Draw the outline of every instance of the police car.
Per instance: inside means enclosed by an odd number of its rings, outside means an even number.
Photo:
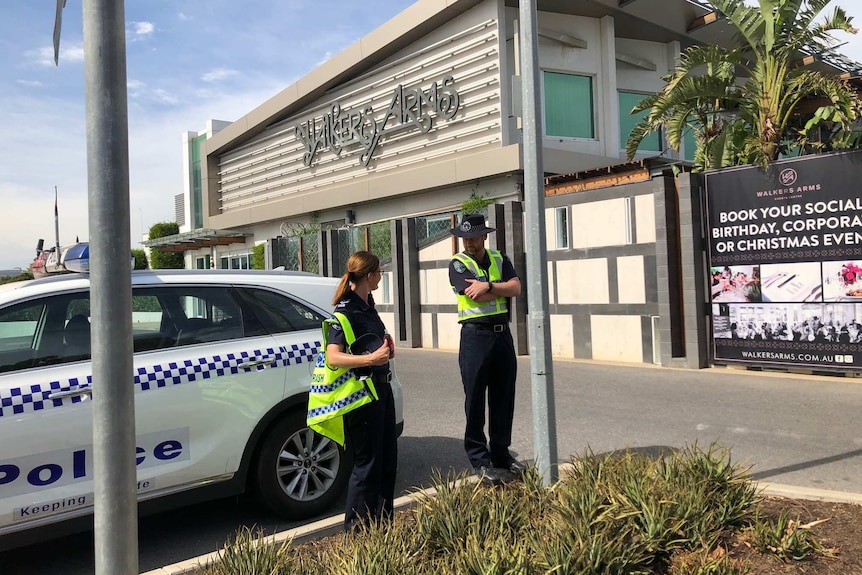
[[[347,483],[352,454],[306,427],[307,391],[321,339],[321,323],[328,315],[337,280],[305,273],[214,270],[161,270],[132,272],[134,361],[136,448],[138,500],[156,509],[253,490],[271,511],[294,519],[319,515],[330,507]],[[52,530],[34,529],[78,518],[92,514],[93,498],[92,380],[89,277],[85,274],[68,274],[0,286],[0,548],[13,546],[29,535]],[[402,388],[394,376],[392,381],[398,425],[403,427]]]

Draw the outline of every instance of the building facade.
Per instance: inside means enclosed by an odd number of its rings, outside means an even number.
[[[193,166],[183,218],[188,230],[161,246],[186,251],[189,267],[230,267],[256,244],[268,242],[268,263],[340,276],[346,256],[353,248],[375,246],[373,230],[383,226],[390,250],[381,307],[391,331],[409,346],[457,348],[455,306],[446,275],[446,263],[458,247],[447,234],[461,203],[472,197],[491,201],[489,219],[499,227],[490,244],[506,250],[524,274],[523,171],[518,6],[509,0],[421,0],[233,123],[187,137],[191,166],[200,162],[200,196]],[[730,42],[730,34],[708,3],[698,0],[593,0],[588,2],[538,1],[538,63],[540,67],[548,256],[553,352],[559,356],[698,367],[706,364],[703,304],[693,282],[700,255],[684,234],[695,236],[698,185],[673,179],[669,165],[692,159],[694,142],[687,140],[678,154],[668,148],[659,133],[644,140],[635,163],[625,163],[625,139],[639,119],[628,112],[644,97],[661,89],[682,50],[693,44]],[[526,311],[523,299],[515,304],[515,331],[520,352],[526,353]]]

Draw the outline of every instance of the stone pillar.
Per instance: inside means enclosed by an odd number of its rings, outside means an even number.
[[[696,174],[684,173],[676,178],[656,178],[655,202],[656,212],[656,250],[661,359],[663,366],[695,369],[709,367],[709,341],[707,309],[705,243],[703,235],[702,198],[703,178]]]
[[[317,231],[318,258],[319,266],[319,274],[323,277],[332,277],[330,262],[328,259],[329,247],[327,240],[328,234],[322,230]]]
[[[397,331],[396,337],[408,347],[415,348],[422,346],[421,323],[421,310],[419,276],[419,255],[416,237],[416,218],[405,218],[392,221],[393,271],[394,283],[393,289],[395,296],[395,323]]]
[[[325,256],[321,263],[325,262],[325,268],[329,277],[341,277],[345,270],[339,270],[339,239],[337,230],[328,230],[320,233],[324,234],[321,242],[322,250]]]

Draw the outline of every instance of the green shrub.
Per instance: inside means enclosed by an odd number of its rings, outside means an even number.
[[[782,511],[777,519],[773,520],[759,515],[755,517],[752,525],[744,534],[745,538],[754,548],[762,553],[772,553],[780,558],[798,561],[803,560],[811,554],[823,550],[822,546],[818,543],[811,532],[800,527],[799,519],[792,520],[787,511]]]
[[[172,252],[164,251],[158,248],[153,248],[150,252],[150,259],[149,264],[152,269],[184,269],[184,254],[181,252]],[[150,227],[148,236],[150,240],[175,235],[179,233],[179,226],[174,222],[163,222],[154,224]]]
[[[133,269],[138,270],[144,270],[148,269],[148,259],[145,250],[141,249],[132,249],[131,251],[134,258],[134,265]]]
[[[674,557],[667,575],[745,575],[750,572],[750,567],[742,562],[731,558],[723,547],[719,547],[713,550],[703,548],[691,552],[681,553]]]
[[[266,243],[261,243],[252,247],[252,262],[251,269],[258,270],[263,270],[266,268],[265,257],[265,253]]]
[[[248,530],[240,533],[232,550],[222,552],[222,567],[210,566],[204,575],[243,575],[247,573],[313,575],[652,575],[744,575],[749,567],[729,557],[722,544],[743,526],[751,525],[747,534],[755,548],[796,559],[819,548],[809,533],[783,515],[775,525],[752,516],[757,497],[746,470],[732,463],[728,451],[711,446],[704,451],[696,446],[653,459],[634,452],[598,456],[590,452],[573,459],[571,470],[555,484],[545,489],[538,471],[531,468],[521,480],[494,487],[471,480],[464,474],[432,475],[437,494],[417,493],[414,507],[397,514],[392,523],[326,539],[312,545],[290,548],[285,544],[265,552],[251,544]]]
[[[201,575],[279,575],[294,572],[291,566],[291,557],[286,553],[291,543],[287,540],[280,545],[267,544],[262,530],[258,529],[254,532],[247,527],[243,527],[238,532],[233,541],[226,543],[219,553],[219,560],[205,567]]]
[[[416,565],[421,563],[421,543],[414,530],[400,517],[388,525],[370,525],[356,532],[338,537],[339,542],[319,561],[327,566],[324,572],[328,575],[401,575],[412,572]]]

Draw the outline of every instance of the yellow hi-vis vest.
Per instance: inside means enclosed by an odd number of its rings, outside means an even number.
[[[459,294],[456,288],[451,286],[456,295],[458,308],[458,321],[507,313],[507,298],[499,296],[492,301],[479,303],[464,294]],[[487,249],[491,263],[486,277],[484,270],[470,257],[462,253],[454,254],[453,259],[462,263],[468,270],[474,274],[477,280],[484,282],[502,280],[502,272],[503,256],[499,251]]]
[[[358,378],[352,369],[331,367],[326,360],[326,352],[329,327],[337,323],[341,325],[345,335],[348,350],[356,339],[347,317],[340,313],[334,313],[335,318],[325,319],[322,325],[323,341],[322,347],[318,354],[310,386],[307,416],[307,424],[311,429],[343,446],[345,441],[343,416],[352,410],[379,399],[371,377]]]

